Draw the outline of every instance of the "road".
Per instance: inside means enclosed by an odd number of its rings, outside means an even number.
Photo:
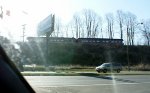
[[[150,75],[122,75],[120,76],[83,76],[25,76],[26,79],[29,83],[35,90],[38,93],[150,93]]]

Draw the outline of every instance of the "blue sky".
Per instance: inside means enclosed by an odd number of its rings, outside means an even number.
[[[72,16],[75,12],[79,12],[83,10],[84,9],[91,9],[103,17],[107,13],[111,13],[109,12],[116,13],[117,10],[129,11],[136,15],[140,19],[146,19],[150,18],[150,11],[149,13],[150,5],[150,0],[4,0],[0,0],[0,2],[3,1],[4,4],[7,8],[8,9],[10,8],[11,13],[13,14],[14,10],[16,12],[15,16],[20,16],[21,11],[25,11],[29,14],[27,15],[30,19],[31,17],[35,20],[32,21],[38,20],[42,20],[41,19],[47,16],[51,13],[55,13],[56,15],[61,17],[64,22],[64,20],[69,21],[72,17]]]
[[[82,10],[83,8],[92,9],[99,14],[103,16],[104,15],[107,13],[111,12],[115,13],[118,10],[129,11],[133,13],[139,17],[141,19],[150,18],[150,11],[149,13],[150,5],[149,7],[150,3],[150,0],[73,0],[74,3],[72,4],[74,4],[73,7],[75,10]]]
[[[145,19],[150,18],[150,11],[149,13],[150,5],[150,0],[11,0],[5,0],[11,3],[6,3],[10,6],[12,5],[14,10],[22,11],[21,10],[21,9],[27,12],[28,14],[28,16],[33,16],[37,17],[37,19],[47,16],[51,13],[55,13],[56,15],[61,17],[64,20],[70,20],[72,16],[75,12],[78,12],[84,9],[91,9],[93,10],[100,15],[103,16],[107,13],[111,12],[115,13],[118,10],[129,11],[133,13],[138,16],[139,19]],[[13,10],[12,11],[13,13]]]
[[[17,38],[21,36],[22,32],[21,33],[22,28],[21,24],[27,24],[26,31],[26,36],[32,36],[36,34],[36,26],[38,23],[40,21],[47,16],[52,13],[53,13],[57,16],[58,16],[62,19],[62,23],[67,23],[71,20],[74,13],[82,11],[84,9],[91,9],[104,18],[106,13],[113,13],[115,14],[117,10],[122,10],[126,12],[128,12],[128,11],[134,14],[138,17],[138,21],[140,21],[142,19],[150,19],[150,11],[149,13],[150,5],[150,0],[0,0],[0,5],[1,3],[4,8],[5,9],[10,10],[10,17],[5,17],[4,21],[6,25],[10,24],[10,26],[8,27],[4,27],[9,31],[8,33],[15,38]],[[25,14],[21,11],[24,11],[28,14]],[[14,23],[15,21],[15,25]]]

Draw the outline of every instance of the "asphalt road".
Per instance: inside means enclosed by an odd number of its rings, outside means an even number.
[[[84,76],[25,76],[25,77],[29,83],[35,90],[38,93],[150,93],[150,75],[123,75],[121,76]]]

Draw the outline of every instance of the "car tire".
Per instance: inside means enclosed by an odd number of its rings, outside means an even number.
[[[120,73],[120,69],[117,69],[117,73]]]
[[[105,69],[104,68],[103,73],[107,73],[107,69]]]
[[[99,73],[101,72],[99,70],[95,70]]]

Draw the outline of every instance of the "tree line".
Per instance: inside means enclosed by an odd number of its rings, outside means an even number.
[[[129,61],[130,66],[132,66],[140,64],[149,64],[150,56],[150,47],[148,46],[129,46],[129,52],[127,55],[127,51],[126,46],[118,47],[119,48],[111,47],[107,47],[96,44],[86,44],[66,43],[50,43],[48,48],[49,48],[48,62],[47,60],[46,62],[46,57],[47,57],[45,53],[46,51],[45,43],[43,42],[38,43],[36,42],[28,42],[24,43],[20,43],[20,49],[25,57],[26,59],[30,59],[25,61],[25,64],[34,64],[45,65],[45,62],[48,66],[55,65],[72,65],[91,66],[96,66],[101,64],[105,62],[113,62],[120,63],[124,66],[127,66]],[[128,55],[128,59],[127,58]]]
[[[129,65],[128,64],[128,60],[131,66],[141,64],[150,64],[149,62],[150,58],[150,47],[148,46],[128,46],[128,55],[127,52],[127,46],[117,47],[118,48],[112,47],[108,47],[102,46],[98,44],[91,44],[85,43],[81,44],[71,43],[50,43],[48,49],[49,49],[48,56],[48,62],[46,59],[46,42],[39,42],[35,41],[27,42],[17,42],[17,44],[19,47],[20,48],[15,47],[15,45],[11,43],[9,39],[2,37],[0,37],[2,47],[6,50],[6,52],[10,58],[16,65],[18,68],[20,64],[32,64],[43,65],[47,64],[48,66],[53,65],[80,65],[85,66],[83,65],[95,66],[99,65],[105,62],[113,62],[120,63],[125,66]]]
[[[84,38],[108,38],[112,39],[114,38],[123,39],[125,44],[128,45],[133,45],[141,43],[142,42],[144,45],[150,45],[150,19],[143,19],[139,21],[137,16],[134,14],[130,12],[126,12],[121,10],[116,11],[116,13],[108,13],[103,17],[102,17],[92,10],[90,9],[85,9],[80,12],[75,13],[73,16],[72,21],[67,24],[66,25],[62,24],[61,19],[56,17],[55,24],[55,30],[52,34],[51,36],[58,37],[65,37]],[[144,42],[141,41],[141,42],[138,41],[142,39],[144,39]]]

